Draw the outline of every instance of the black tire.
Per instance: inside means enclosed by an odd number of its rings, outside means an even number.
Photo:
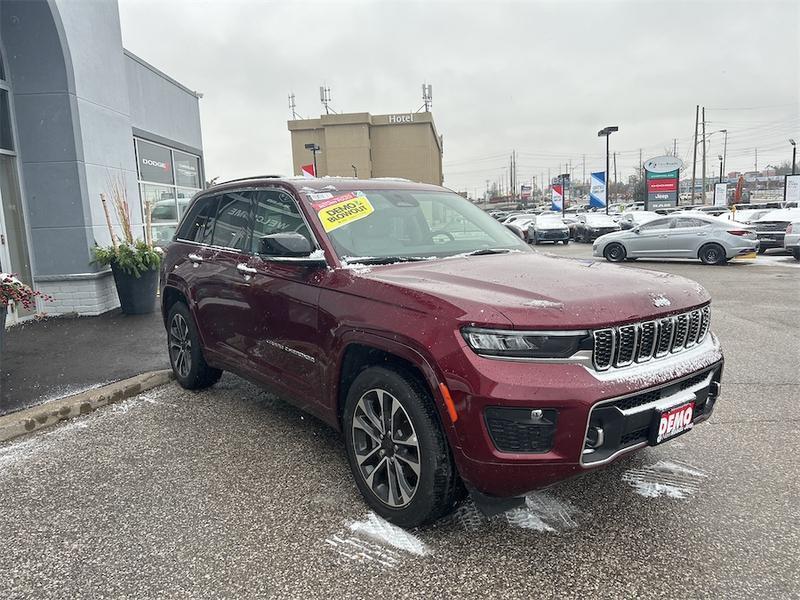
[[[460,481],[429,392],[413,375],[400,368],[370,367],[358,374],[348,391],[343,416],[343,429],[348,460],[356,483],[367,504],[382,517],[401,527],[414,527],[434,521],[450,511],[459,497]],[[386,424],[375,409],[379,404],[378,390],[382,391],[381,398],[397,401],[403,409],[393,412],[390,435],[386,436]],[[365,407],[383,426],[382,431],[372,427],[372,433],[367,433],[370,424]],[[413,490],[408,498],[398,495],[413,485]],[[414,476],[413,466],[415,456],[420,475]],[[408,440],[415,434],[416,446]],[[362,457],[361,467],[356,456]],[[400,483],[401,476],[406,487]]]
[[[765,254],[768,248],[760,246],[758,250],[758,254],[760,255]]]
[[[181,302],[176,302],[170,309],[167,320],[168,353],[173,372],[177,381],[183,388],[194,390],[210,387],[218,381],[222,374],[222,370],[211,367],[207,364],[204,358],[197,329],[193,318],[187,306]]]
[[[702,263],[708,265],[719,265],[727,263],[727,258],[723,247],[715,243],[703,245],[699,251],[698,256]]]
[[[792,255],[796,261],[800,261],[800,247],[793,247],[792,250]]]
[[[564,239],[566,240],[562,240],[562,242],[564,245],[568,245],[570,240],[568,239]]]
[[[627,253],[625,247],[621,244],[617,242],[612,242],[606,246],[603,252],[603,256],[610,262],[623,262],[627,257]]]
[[[539,243],[538,236],[534,231],[532,242],[534,245],[538,245]]]

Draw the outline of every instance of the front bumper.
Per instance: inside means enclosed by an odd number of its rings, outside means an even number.
[[[719,390],[723,361],[718,341],[711,333],[701,345],[678,354],[629,367],[599,373],[581,365],[496,360],[475,356],[470,359],[485,375],[481,388],[469,394],[458,393],[459,382],[447,380],[459,413],[456,429],[459,445],[454,454],[461,476],[469,486],[488,496],[501,497],[518,496],[610,462],[649,443],[644,430],[650,426],[656,409],[684,399],[690,394],[695,395],[697,410],[693,423],[705,421],[713,410]],[[487,410],[494,407],[543,411],[547,419],[550,410],[557,412],[556,425],[546,450],[539,452],[505,451],[498,449],[496,431],[494,437],[487,420]],[[603,440],[593,448],[586,446],[589,427],[597,425],[603,428]]]
[[[535,232],[537,241],[561,241],[568,240],[570,237],[569,230],[538,230]],[[530,237],[533,239],[533,236]]]

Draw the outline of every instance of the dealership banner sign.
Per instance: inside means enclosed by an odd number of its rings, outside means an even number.
[[[521,199],[523,200],[527,200],[531,198],[532,189],[532,185],[523,184],[520,189],[521,195]]]
[[[684,163],[677,157],[667,155],[649,159],[643,163],[646,176],[646,209],[650,210],[673,207],[677,206],[678,201],[680,170]]]
[[[315,169],[314,168],[314,164],[310,164],[306,165],[301,165],[301,171],[302,175],[307,178],[312,178],[316,177]]]
[[[727,183],[716,183],[714,187],[714,206],[720,206],[724,207],[727,206]]]
[[[605,183],[605,171],[591,173],[590,188],[590,206],[598,208],[603,208],[606,206]]]
[[[551,209],[554,211],[562,211],[563,199],[563,188],[561,184],[555,184],[551,186],[552,194],[552,200]]]
[[[797,175],[785,175],[785,190],[784,201],[793,201],[798,202],[798,206],[800,206],[800,175],[796,174]]]

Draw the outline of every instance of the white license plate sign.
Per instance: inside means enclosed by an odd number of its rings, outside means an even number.
[[[692,401],[661,411],[656,411],[655,417],[651,429],[650,441],[653,445],[661,443],[689,430],[693,427],[693,423],[695,403]]]

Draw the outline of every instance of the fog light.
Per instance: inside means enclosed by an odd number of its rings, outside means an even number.
[[[604,442],[604,433],[602,427],[596,426],[590,426],[588,430],[585,443],[586,447],[593,449],[596,449],[602,446]]]
[[[539,421],[542,419],[543,415],[543,411],[538,409],[535,409],[531,411],[531,420],[535,421]]]

